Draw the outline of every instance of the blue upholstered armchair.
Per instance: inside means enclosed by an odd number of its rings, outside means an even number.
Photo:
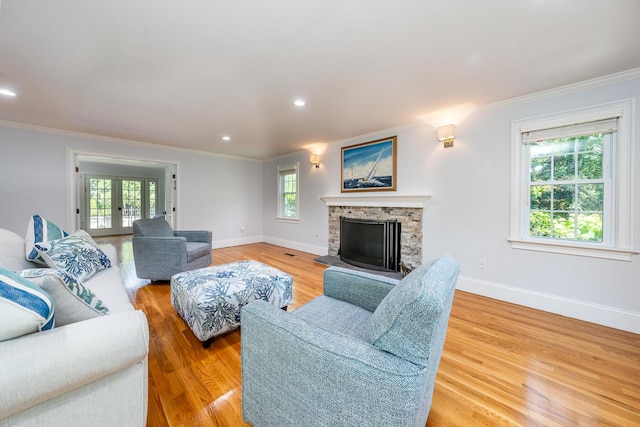
[[[444,257],[421,266],[399,281],[375,275],[334,267],[328,268],[324,274],[324,294],[289,314],[261,301],[252,302],[242,308],[242,402],[244,420],[258,427],[279,426],[424,426],[430,410],[435,379],[444,343],[459,267],[453,259]]]
[[[169,280],[171,276],[180,272],[206,267],[211,264],[212,256],[212,231],[174,231],[162,216],[157,218],[141,219],[134,221],[133,226],[134,235],[132,239],[136,275],[141,278],[157,281]]]

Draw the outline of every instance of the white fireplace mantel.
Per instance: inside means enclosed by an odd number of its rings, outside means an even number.
[[[366,207],[389,207],[412,208],[424,208],[427,201],[431,196],[429,195],[340,195],[338,196],[320,196],[319,199],[323,200],[327,206],[343,206]]]

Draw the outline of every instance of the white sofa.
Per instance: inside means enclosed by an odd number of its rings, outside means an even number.
[[[84,284],[99,297],[109,309],[109,314],[0,342],[0,426],[145,426],[147,417],[148,368],[147,363],[149,337],[147,320],[143,312],[134,309],[130,302],[118,267],[115,248],[109,245],[99,246],[112,261],[112,267],[99,272]],[[25,240],[11,231],[0,229],[0,266],[12,271],[42,267],[25,260]]]

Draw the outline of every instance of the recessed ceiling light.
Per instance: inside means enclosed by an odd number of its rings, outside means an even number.
[[[15,97],[16,95],[16,93],[7,89],[0,89],[0,94],[10,97]]]
[[[306,105],[306,103],[305,101],[301,99],[298,99],[294,101],[294,105],[298,107],[302,107]]]
[[[226,135],[224,136],[222,136],[222,140],[226,142],[230,141],[231,139],[231,137]]]

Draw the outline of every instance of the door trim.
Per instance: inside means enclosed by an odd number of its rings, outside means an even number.
[[[179,176],[180,162],[162,160],[150,158],[139,158],[111,153],[84,151],[67,148],[67,199],[68,203],[67,220],[67,229],[74,231],[80,229],[81,216],[84,210],[82,203],[84,199],[80,200],[81,196],[78,186],[78,180],[82,172],[76,171],[79,166],[81,160],[98,160],[103,161],[108,164],[149,165],[154,165],[165,168],[172,168],[175,172],[176,176]],[[179,181],[175,191],[175,198],[172,202],[176,210],[175,214],[180,211],[179,204],[180,200],[179,193],[180,186]],[[174,223],[177,228],[178,216],[174,214]]]

